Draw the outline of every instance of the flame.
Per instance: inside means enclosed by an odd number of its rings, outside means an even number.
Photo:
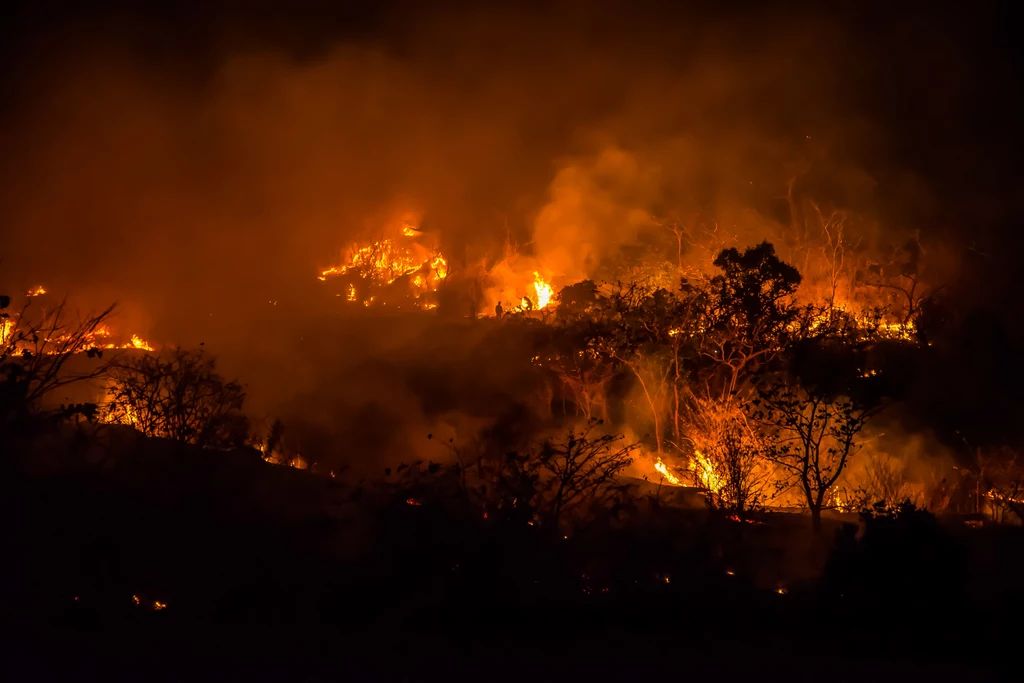
[[[916,329],[913,321],[902,322],[891,320],[879,319],[875,316],[870,315],[868,311],[860,310],[843,301],[831,301],[828,309],[823,311],[810,320],[809,327],[810,331],[815,331],[827,326],[835,320],[835,316],[844,314],[852,316],[856,326],[862,330],[875,330],[881,337],[894,340],[915,341]]]
[[[534,281],[533,285],[536,293],[537,298],[536,309],[544,309],[550,302],[554,294],[554,291],[550,284],[543,280],[538,272],[534,270]]]
[[[27,296],[30,297],[43,295],[47,293],[47,290],[41,285],[38,286],[31,289],[27,292]]]
[[[691,470],[696,480],[702,488],[713,493],[719,493],[725,488],[725,483],[722,478],[717,472],[713,463],[698,450],[695,450],[691,462]]]
[[[413,299],[418,301],[424,294],[436,291],[449,272],[448,260],[439,253],[433,253],[417,241],[406,244],[386,237],[373,243],[353,247],[342,265],[332,266],[321,271],[317,278],[321,281],[340,276],[354,276],[368,282],[371,288],[380,289],[389,287],[402,278],[410,278],[403,281]],[[354,283],[348,282],[346,298],[350,303],[358,301],[358,291]],[[407,237],[414,237],[422,234],[407,223],[401,230],[401,234]],[[429,309],[437,306],[427,301],[419,302],[419,308]],[[368,300],[362,300],[363,305],[368,307],[376,298],[371,295]],[[391,299],[386,297],[384,303]]]
[[[146,341],[137,335],[132,335],[130,342],[121,348],[131,348],[148,351],[154,351],[154,348]]]
[[[72,332],[66,332],[39,340],[26,338],[30,336],[27,332],[14,339],[20,318],[16,314],[12,314],[8,317],[0,320],[0,344],[5,345],[10,344],[12,348],[7,350],[19,353],[26,351],[32,352],[55,353],[60,351],[54,348],[36,347],[41,343],[59,345],[67,343],[72,341]],[[146,351],[155,351],[154,347],[147,341],[137,334],[133,334],[128,342],[119,344],[109,340],[113,335],[108,325],[99,325],[92,331],[84,334],[83,339],[84,343],[81,348],[84,351],[96,349],[106,350],[119,349],[134,349]]]
[[[675,486],[682,486],[683,484],[679,478],[672,473],[659,457],[655,464],[655,470],[661,474],[665,481]]]

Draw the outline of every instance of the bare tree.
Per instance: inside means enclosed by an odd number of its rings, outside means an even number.
[[[579,433],[570,429],[564,442],[550,441],[544,444],[537,458],[545,511],[552,529],[557,530],[561,521],[582,509],[607,503],[623,491],[617,476],[632,462],[632,456],[638,447],[634,444],[625,444],[623,436],[595,435],[595,429],[602,423],[592,419]]]
[[[207,448],[224,448],[241,445],[247,437],[248,423],[240,411],[245,397],[244,389],[236,382],[226,381],[216,373],[214,360],[199,352],[175,348],[160,354],[127,359],[111,366],[107,415],[109,421],[130,424],[147,436],[167,438]]]
[[[1024,468],[1016,453],[1009,449],[1002,448],[988,454],[978,448],[975,465],[977,469],[976,492],[979,502],[984,498],[993,517],[1000,521],[1014,520],[1018,523],[1024,523]]]
[[[72,369],[67,362],[78,354],[100,359],[102,352],[96,345],[96,335],[113,313],[113,305],[97,313],[74,319],[68,313],[65,299],[53,309],[37,309],[30,300],[18,313],[9,313],[10,298],[3,295],[0,299],[0,419],[5,422],[23,417],[37,409],[45,397],[61,387],[98,378],[104,374],[106,367],[100,362],[83,369]]]
[[[874,277],[868,284],[881,290],[889,292],[895,300],[895,305],[903,311],[899,324],[908,329],[920,312],[922,306],[937,290],[933,290],[927,286],[922,277],[927,255],[927,251],[916,236],[894,250],[886,264],[871,264],[870,271]]]
[[[789,474],[793,483],[801,489],[811,514],[813,530],[818,534],[821,530],[821,511],[849,461],[859,450],[858,434],[878,408],[861,404],[850,398],[801,384],[797,379],[791,382],[771,381],[761,384],[758,397],[751,401],[751,417],[769,430],[773,441],[769,450],[769,457]]]

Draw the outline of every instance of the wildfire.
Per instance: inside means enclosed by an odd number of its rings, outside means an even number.
[[[33,288],[28,291],[26,296],[30,297],[43,295],[47,293],[47,290],[41,285]]]
[[[89,337],[89,343],[87,348],[101,349],[105,350],[116,349],[131,349],[147,351],[153,351],[156,349],[139,335],[133,334],[128,342],[118,344],[107,340],[111,335],[109,328],[105,326],[99,326]],[[62,337],[51,341],[59,342],[64,340]]]
[[[828,307],[809,321],[809,330],[813,332],[827,327],[835,321],[837,316],[846,315],[851,316],[857,327],[862,330],[873,330],[882,337],[893,340],[914,341],[916,334],[916,329],[913,321],[902,322],[891,320],[879,319],[880,315],[873,315],[866,311],[858,311],[846,303],[839,301],[832,301]]]
[[[156,350],[149,343],[137,335],[132,335],[130,342],[122,348],[132,348],[140,350],[151,351]]]
[[[659,457],[655,464],[655,470],[661,474],[665,481],[675,486],[682,486],[683,484],[681,480],[670,471]]]
[[[695,479],[703,489],[717,494],[723,490],[725,483],[716,470],[717,469],[711,461],[698,450],[695,450],[690,464],[690,467]]]
[[[11,345],[11,351],[21,352],[25,351],[38,352],[36,345],[42,343],[51,344],[58,347],[72,341],[72,334],[68,332],[37,339],[27,331],[18,332],[19,319],[16,314],[0,320],[0,345]],[[102,350],[125,349],[131,350],[154,351],[155,349],[149,342],[137,334],[133,334],[127,342],[119,343],[111,342],[112,333],[108,326],[100,325],[90,332],[86,333],[83,338],[82,350],[98,349]],[[50,353],[57,352],[54,348],[43,348],[42,353]]]
[[[355,249],[350,255],[345,265],[332,267],[322,271],[319,279],[323,281],[330,276],[346,274],[353,270],[365,272],[369,278],[379,281],[386,285],[393,283],[398,277],[416,272],[422,264],[415,261],[408,251],[399,247],[390,239],[384,239],[372,244]]]
[[[552,286],[543,280],[538,272],[534,270],[534,281],[533,285],[536,293],[537,299],[536,309],[544,309],[550,302],[554,294]]]
[[[368,283],[371,288],[379,290],[396,285],[400,279],[404,283],[413,299],[419,300],[421,296],[429,292],[436,292],[440,284],[449,275],[449,263],[442,254],[430,251],[417,241],[406,242],[399,239],[385,238],[375,242],[353,248],[342,265],[329,267],[320,272],[318,279],[322,281],[337,277],[358,278]],[[353,282],[349,281],[346,287],[346,301],[359,302],[359,290]],[[420,232],[410,224],[403,224],[400,235],[407,238],[421,236]],[[418,305],[423,309],[435,308],[436,303],[424,301]],[[375,301],[376,296],[371,296],[361,302],[368,307]]]

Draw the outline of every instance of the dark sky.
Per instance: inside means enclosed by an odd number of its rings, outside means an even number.
[[[781,191],[791,162],[811,162],[817,175],[807,189],[819,201],[866,211],[893,229],[952,235],[983,250],[1018,242],[1020,121],[1019,57],[1010,3],[851,3],[847,9],[821,8],[832,3],[726,4],[567,1],[552,3],[295,2],[52,2],[4,2],[0,24],[0,141],[6,151],[0,165],[5,280],[37,279],[137,303],[156,319],[182,321],[195,312],[180,301],[203,293],[237,305],[243,292],[258,300],[292,293],[369,222],[401,205],[415,205],[455,243],[502,234],[509,223],[527,240],[561,170],[605,192],[606,220],[620,220],[625,208],[769,206]],[[602,177],[601,154],[611,148],[627,152],[626,166]]]

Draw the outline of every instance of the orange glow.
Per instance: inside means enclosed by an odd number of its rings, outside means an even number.
[[[41,285],[31,289],[27,293],[27,297],[40,296],[46,294],[47,290]]]
[[[656,471],[660,473],[665,481],[674,486],[682,486],[683,484],[681,480],[670,471],[660,458],[658,458],[654,466]]]
[[[72,341],[72,331],[47,330],[55,336],[38,335],[39,339],[33,338],[32,330],[27,327],[18,332],[20,317],[12,313],[6,318],[0,319],[0,344],[13,346],[9,351],[20,352],[25,351],[47,353],[59,352],[54,348],[48,348],[43,345],[51,344],[58,346]],[[133,334],[127,342],[117,343],[111,340],[114,335],[106,324],[97,326],[92,332],[84,334],[81,350],[99,349],[103,350],[124,349],[132,349],[146,351],[155,351],[154,347],[138,334]],[[37,334],[43,330],[36,330]]]
[[[121,348],[131,348],[148,351],[154,351],[154,348],[146,341],[137,335],[132,335],[131,339],[128,344],[125,345]]]
[[[534,281],[533,285],[536,293],[536,309],[544,309],[550,302],[553,297],[554,293],[553,289],[550,284],[543,280],[538,272],[534,270]]]
[[[716,470],[717,469],[712,462],[699,451],[695,451],[691,460],[690,467],[696,482],[704,489],[713,493],[720,493],[725,486],[725,482]]]
[[[420,308],[428,310],[436,307],[435,303],[422,298],[425,294],[436,292],[449,273],[449,265],[447,259],[439,253],[431,251],[418,240],[409,241],[399,238],[385,238],[372,243],[352,247],[343,264],[323,269],[317,277],[321,281],[339,277],[356,277],[367,283],[371,291],[405,287],[406,293],[414,299]],[[359,300],[359,290],[353,282],[349,281],[346,287],[346,300],[353,303]],[[409,224],[404,224],[399,232],[404,237],[417,237],[422,234]],[[362,301],[363,305],[369,307],[377,298],[374,294]],[[394,300],[391,294],[383,298],[382,305]]]

